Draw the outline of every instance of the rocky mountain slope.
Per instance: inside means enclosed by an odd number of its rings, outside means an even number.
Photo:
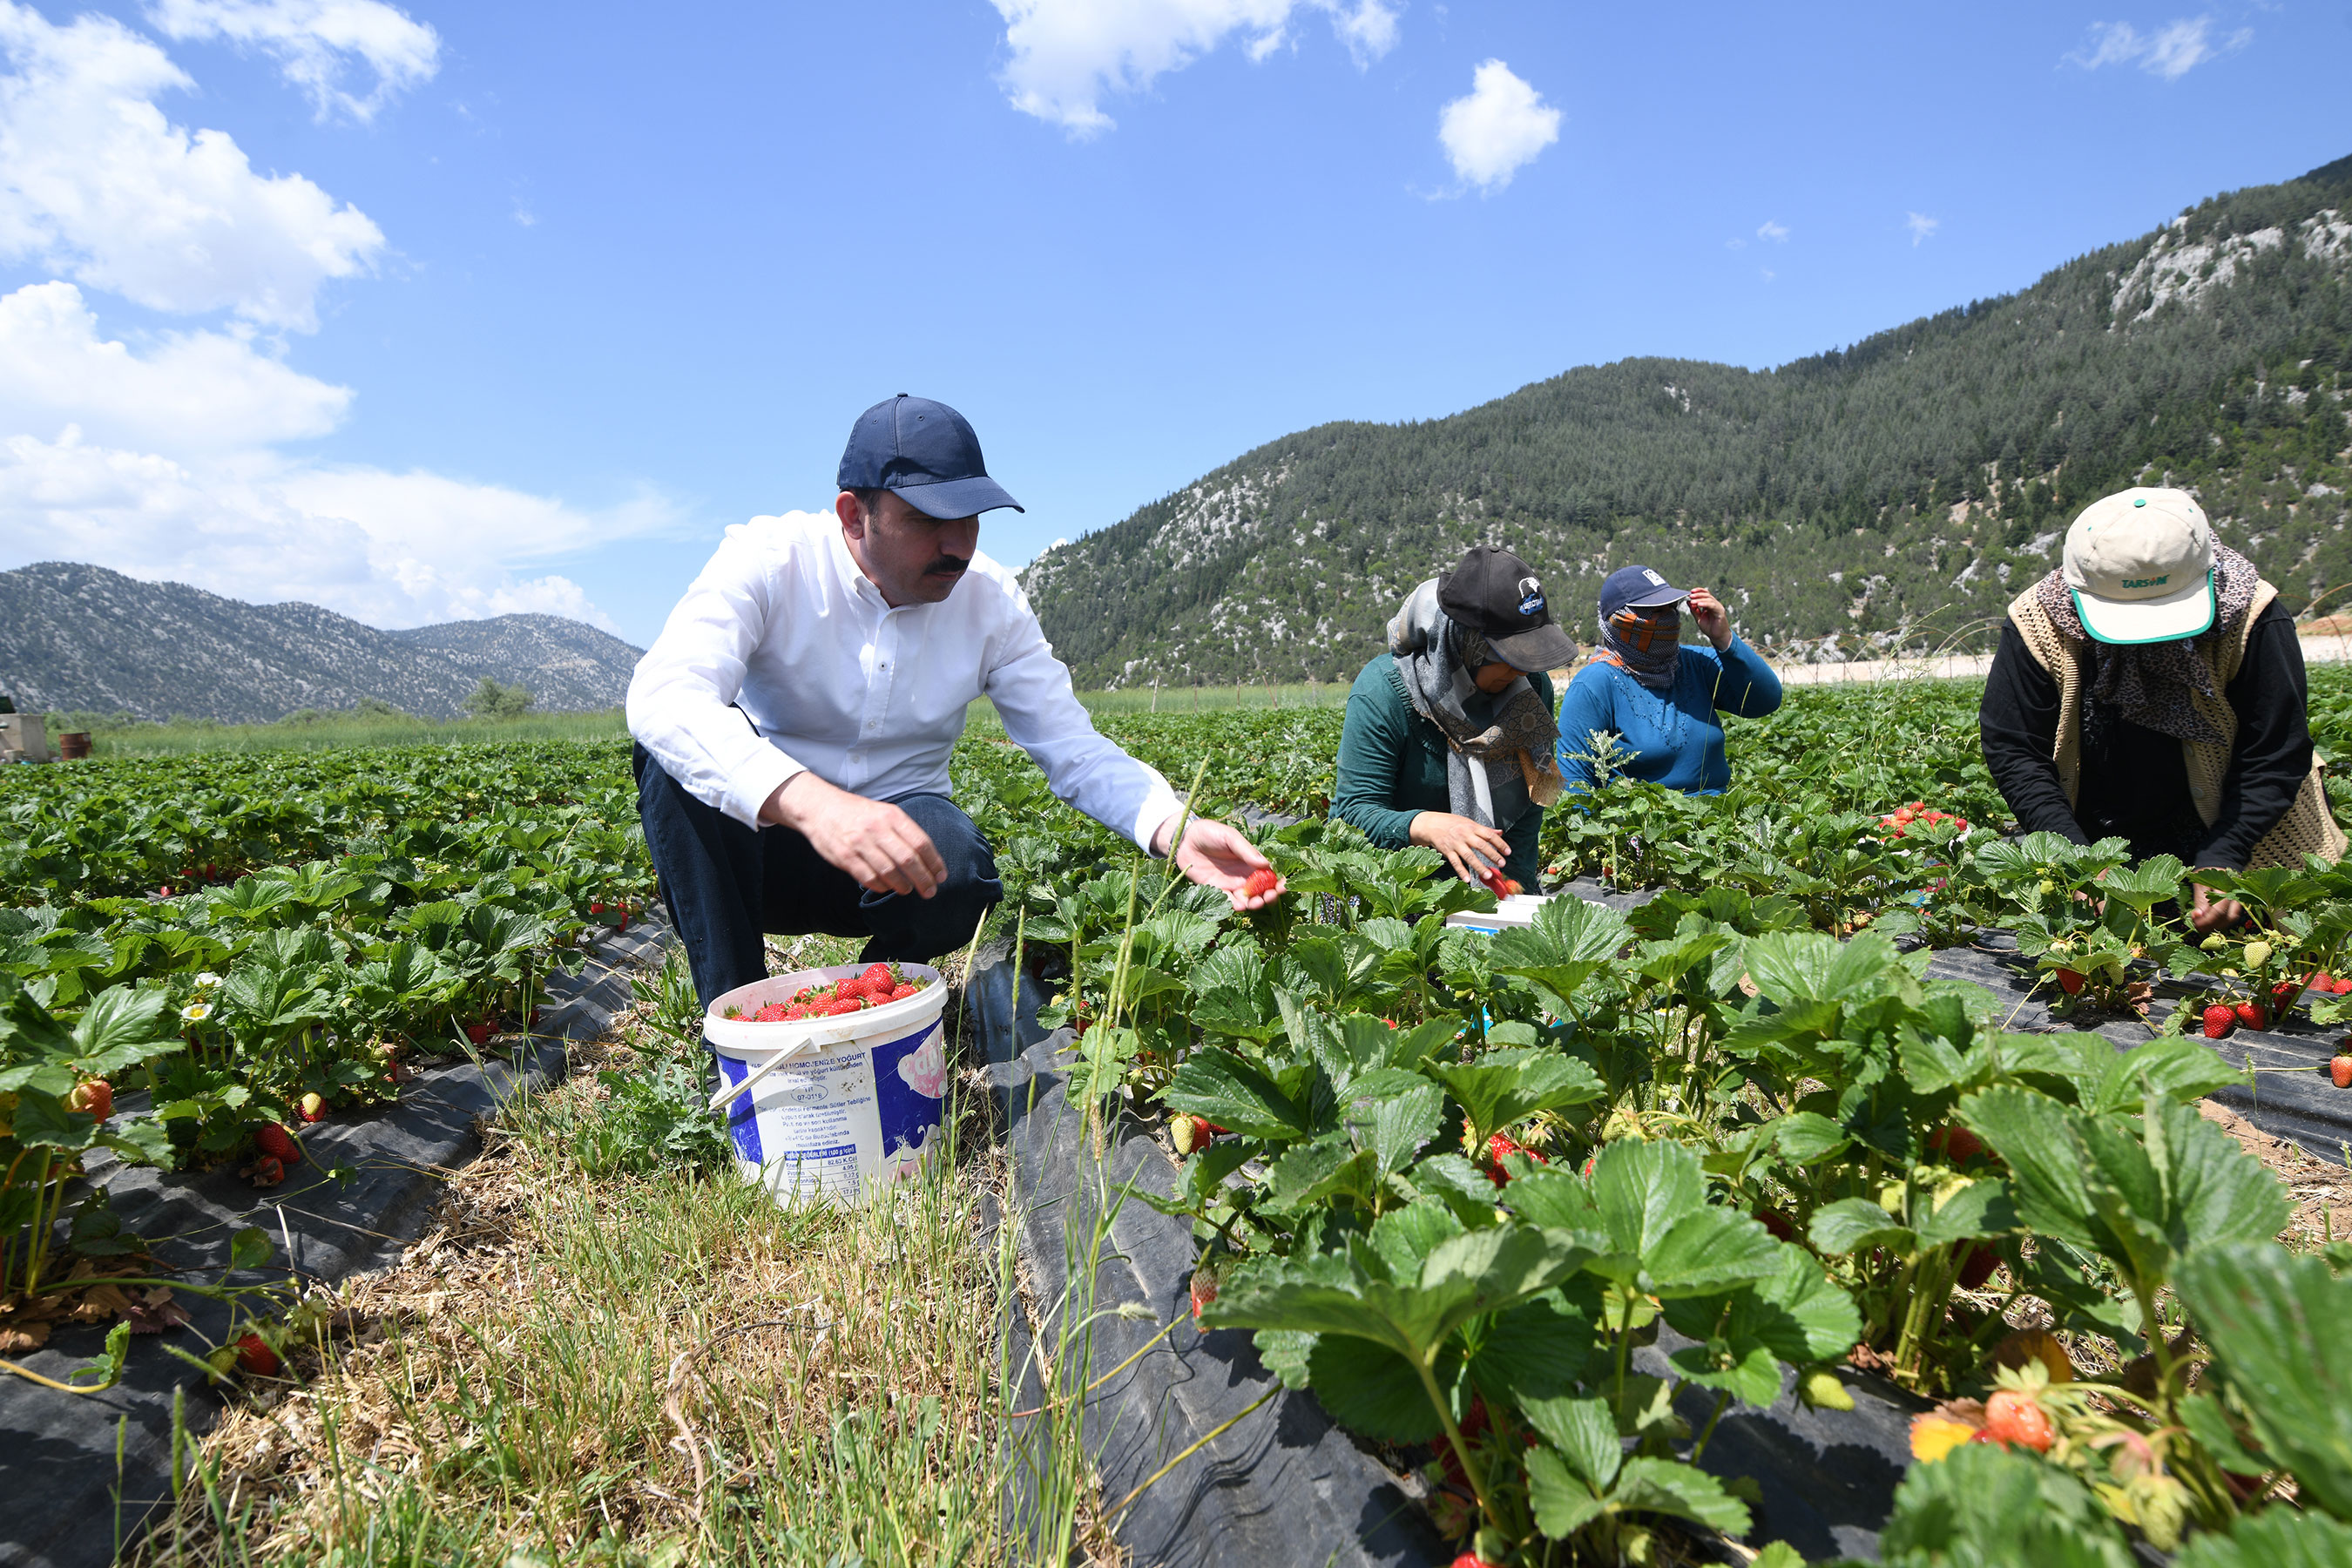
[[[1380,647],[1381,628],[1403,592],[1480,541],[1507,543],[1538,565],[1570,630],[1588,642],[1599,576],[1638,561],[1684,582],[1717,585],[1749,638],[1793,657],[1850,657],[1898,644],[1979,646],[2016,590],[2053,566],[2066,521],[2091,498],[2137,481],[2196,489],[2227,542],[2252,555],[2298,611],[2352,574],[2347,410],[2352,408],[2352,157],[2285,183],[2215,196],[2153,232],[2066,263],[2018,294],[1971,303],[1770,371],[1654,358],[1579,368],[1449,418],[1397,425],[1333,423],[1275,440],[1117,523],[1040,555],[1023,578],[1049,636],[1083,686],[1348,678]]]
[[[386,632],[305,603],[252,605],[174,583],[143,583],[93,565],[46,563],[0,574],[0,687],[24,711],[128,711],[141,719],[208,718],[228,722],[270,721],[299,709],[345,710],[371,698],[427,717],[455,717],[483,675],[530,689],[541,710],[583,710],[618,706],[641,651],[594,627],[552,616],[523,615]]]

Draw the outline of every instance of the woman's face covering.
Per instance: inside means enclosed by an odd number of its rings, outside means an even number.
[[[1522,672],[1507,663],[1495,662],[1481,666],[1473,675],[1474,684],[1483,692],[1490,695],[1498,694],[1517,679]]]

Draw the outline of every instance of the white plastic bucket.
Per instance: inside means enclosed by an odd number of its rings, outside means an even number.
[[[947,1079],[942,1016],[949,989],[935,969],[910,963],[898,966],[906,978],[921,985],[916,995],[837,1017],[756,1024],[749,1016],[806,987],[857,975],[864,965],[805,970],[739,987],[715,999],[704,1021],[704,1037],[718,1059],[720,1092],[745,1082],[783,1052],[788,1059],[721,1107],[743,1178],[765,1185],[784,1206],[811,1202],[846,1203],[915,1173],[938,1144]]]

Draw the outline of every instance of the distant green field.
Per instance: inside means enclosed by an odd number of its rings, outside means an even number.
[[[197,753],[331,750],[357,747],[447,745],[505,742],[601,740],[626,733],[621,709],[593,712],[526,715],[519,719],[438,721],[409,718],[363,718],[353,713],[268,724],[229,725],[199,722],[94,724],[89,728],[94,758],[160,757]],[[62,728],[52,715],[48,734],[52,749]]]

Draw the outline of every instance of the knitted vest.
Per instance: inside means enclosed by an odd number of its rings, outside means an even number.
[[[2053,756],[2070,805],[2078,799],[2081,773],[2081,721],[2084,699],[2084,668],[2039,603],[2035,587],[2030,586],[2010,604],[2008,615],[2032,657],[2059,685],[2061,700]],[[2325,794],[2322,766],[2316,759],[2284,815],[2251,852],[2248,867],[2300,866],[2305,852],[2318,853],[2332,862],[2345,858],[2347,837],[2335,822]],[[2237,716],[2225,699],[2191,690],[2191,704],[2223,736],[2220,742],[2181,742],[2192,801],[2202,820],[2210,826],[2218,815],[2237,729]],[[2276,588],[2263,580],[2237,636],[2219,645],[2220,664],[2211,669],[2215,692],[2224,692],[2242,663],[2254,623],[2276,596]],[[2211,658],[2204,645],[2199,644],[2198,657]]]

